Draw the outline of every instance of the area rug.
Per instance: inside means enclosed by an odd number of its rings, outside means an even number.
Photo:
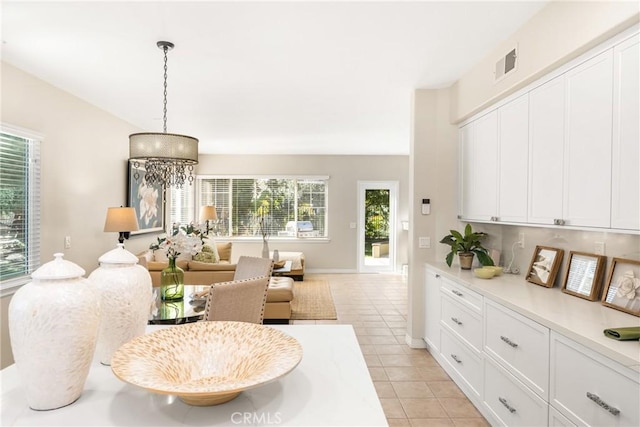
[[[293,288],[293,299],[291,303],[292,315],[291,320],[333,320],[337,319],[336,309],[334,305],[329,283],[322,280],[306,280],[302,281],[295,281]]]

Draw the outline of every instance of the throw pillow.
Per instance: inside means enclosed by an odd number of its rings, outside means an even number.
[[[204,245],[202,251],[194,256],[193,260],[201,262],[210,263],[219,263],[218,253],[212,247],[208,245]]]

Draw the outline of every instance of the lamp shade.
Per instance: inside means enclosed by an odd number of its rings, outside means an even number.
[[[212,220],[216,220],[218,219],[217,212],[215,206],[202,206],[200,210],[200,219],[201,221]]]
[[[104,232],[127,232],[139,230],[139,227],[134,207],[109,207],[107,213],[104,229]]]
[[[198,139],[188,136],[176,134],[164,133],[137,133],[129,136],[130,144],[130,159],[146,160],[153,159],[174,161],[178,161],[188,165],[194,165],[198,163]]]

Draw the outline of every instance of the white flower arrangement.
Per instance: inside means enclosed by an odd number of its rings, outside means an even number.
[[[150,245],[150,249],[155,250],[163,250],[168,258],[176,258],[183,253],[187,253],[192,256],[197,254],[202,251],[203,245],[203,233],[199,226],[189,225],[181,227],[177,224],[173,228],[172,235],[165,235],[157,238],[158,242]]]

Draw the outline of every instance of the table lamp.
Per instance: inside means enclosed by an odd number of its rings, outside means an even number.
[[[200,210],[200,221],[204,221],[206,225],[206,235],[208,235],[210,230],[209,225],[209,221],[212,220],[216,220],[218,219],[217,212],[215,206],[202,206]]]
[[[107,213],[104,229],[104,232],[119,232],[119,237],[118,239],[119,243],[124,243],[124,240],[129,238],[130,232],[139,230],[139,227],[134,207],[109,207]]]

